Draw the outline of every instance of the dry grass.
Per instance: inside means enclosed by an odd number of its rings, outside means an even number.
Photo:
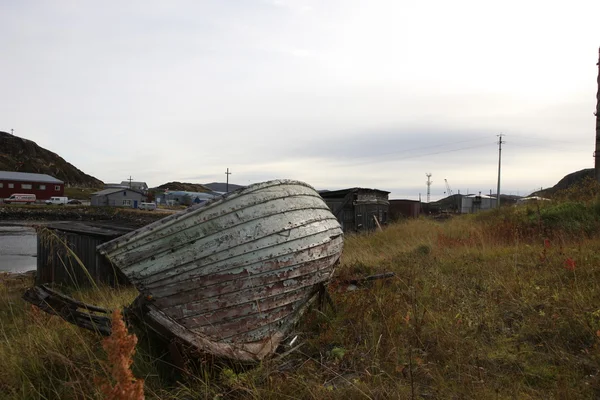
[[[133,363],[133,357],[137,341],[135,334],[129,334],[122,317],[121,311],[117,309],[113,311],[111,322],[112,331],[110,336],[103,340],[102,345],[107,354],[108,359],[105,365],[108,370],[109,368],[112,380],[100,380],[97,382],[103,395],[106,400],[144,400],[144,381],[135,378],[130,368]]]
[[[600,209],[593,195],[538,205],[509,208],[475,216],[458,217],[441,223],[421,218],[390,226],[382,232],[347,238],[342,263],[330,288],[337,312],[328,309],[309,313],[293,334],[298,336],[293,351],[252,368],[211,364],[208,360],[187,364],[186,370],[175,374],[164,374],[167,351],[140,333],[133,366],[134,375],[144,379],[146,397],[160,399],[387,399],[392,398],[561,399],[600,398]],[[94,379],[109,379],[100,338],[34,310],[18,298],[24,283],[11,286],[5,282],[0,288],[0,391],[7,399],[52,398],[102,399]],[[104,288],[73,293],[77,298],[113,309],[128,304],[136,294],[132,289],[111,290]],[[353,287],[346,282],[357,277],[392,271],[396,277]],[[177,368],[166,365],[171,373]]]

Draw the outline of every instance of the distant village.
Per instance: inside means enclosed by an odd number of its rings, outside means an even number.
[[[205,191],[172,190],[159,188],[150,189],[144,181],[125,180],[119,183],[105,183],[103,189],[93,193],[88,200],[73,200],[65,197],[65,182],[46,174],[42,174],[6,171],[0,171],[0,199],[5,203],[25,203],[54,205],[67,204],[86,205],[94,207],[120,207],[147,210],[164,207],[193,206],[224,195],[226,191],[217,191],[224,186],[219,184],[198,185]],[[439,203],[424,203],[420,201],[404,199],[389,199],[390,192],[378,189],[356,187],[332,191],[324,190],[319,192],[341,224],[344,231],[355,231],[372,230],[389,222],[404,218],[416,218],[423,214],[459,214],[474,213],[495,208],[497,199],[491,196],[479,194],[453,194]],[[34,195],[16,200],[15,195]]]

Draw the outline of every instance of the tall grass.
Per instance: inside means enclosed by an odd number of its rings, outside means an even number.
[[[139,337],[133,367],[134,375],[144,379],[146,397],[160,399],[383,399],[394,398],[561,399],[600,398],[600,212],[595,191],[588,188],[555,197],[553,201],[506,208],[476,215],[462,216],[441,222],[426,219],[410,220],[387,227],[381,232],[347,237],[342,262],[329,289],[337,311],[328,307],[308,313],[283,346],[282,353],[252,368],[212,363],[210,359],[187,358],[172,366],[166,345],[157,345],[141,330],[136,331]],[[6,399],[99,399],[103,396],[93,379],[109,379],[100,337],[32,309],[18,298],[27,284],[5,282],[0,285],[0,387]],[[129,304],[137,294],[133,288],[100,288],[72,292],[76,298],[113,309]],[[382,272],[395,272],[393,278],[353,285],[357,278]]]

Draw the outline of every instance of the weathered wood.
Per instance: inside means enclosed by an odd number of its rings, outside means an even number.
[[[212,274],[192,275],[188,275],[186,281],[190,283],[202,282],[200,283],[207,288],[210,286],[211,290],[221,292],[220,287],[227,287],[232,290],[237,290],[254,286],[262,285],[272,279],[288,277],[292,277],[299,270],[311,269],[327,262],[337,256],[327,254],[331,249],[322,250],[316,247],[314,252],[315,256],[309,255],[304,255],[301,257],[294,257],[294,255],[274,257],[251,264],[247,264],[242,268],[226,269],[225,264],[222,269],[217,269]],[[159,286],[154,284],[146,286],[156,294],[165,297],[175,294],[181,294],[186,292],[186,290],[181,290],[180,281]]]
[[[330,279],[343,247],[343,233],[337,220],[318,193],[308,185],[297,181],[278,180],[250,186],[161,220],[98,247],[99,251],[127,276],[143,295],[134,307],[156,331],[161,331],[195,347],[200,351],[240,360],[259,360],[274,351],[279,342],[297,321],[302,311],[315,295],[316,288]]]
[[[259,299],[286,293],[291,294],[297,290],[308,291],[318,283],[326,281],[329,276],[329,271],[323,270],[315,272],[287,280],[281,280],[267,285],[229,293],[220,296],[216,296],[205,300],[189,303],[184,300],[175,301],[173,300],[167,301],[156,300],[156,305],[160,307],[168,314],[171,315],[170,311],[172,307],[182,307],[185,316],[191,316],[202,313],[208,308],[205,304],[215,302],[218,304],[237,307],[246,303],[258,301]],[[180,305],[185,304],[185,307]]]
[[[156,289],[151,292],[155,298],[163,299],[165,303],[161,305],[167,307],[172,303],[189,305],[198,302],[204,302],[213,298],[233,292],[263,288],[280,281],[286,281],[307,274],[314,274],[318,271],[324,270],[330,274],[329,263],[336,260],[334,256],[321,257],[316,260],[278,266],[275,262],[269,261],[255,266],[260,271],[255,273],[251,266],[236,274],[227,273],[215,274],[215,280],[211,280],[212,276],[194,278],[189,281],[185,288],[178,290],[174,287]],[[189,287],[193,284],[200,285],[204,290],[198,291]]]
[[[111,332],[111,320],[109,316],[112,312],[106,309],[81,302],[55,291],[44,285],[45,286],[36,286],[29,289],[23,295],[24,300],[38,307],[49,314],[56,315],[73,324],[92,331],[108,336]],[[105,314],[105,315],[90,314],[93,312]],[[83,308],[85,311],[78,310]]]
[[[379,231],[381,232],[383,230],[378,220],[376,215],[373,215],[374,220],[377,226]]]
[[[195,326],[199,327],[211,324],[229,322],[246,316],[256,314],[259,310],[263,312],[290,304],[305,300],[307,296],[304,290],[300,289],[292,293],[284,293],[239,305],[231,306],[176,319],[180,323],[185,326]]]
[[[330,219],[291,229],[287,229],[276,232],[265,232],[252,233],[260,236],[255,239],[238,240],[238,233],[227,236],[229,231],[224,231],[219,241],[211,241],[209,245],[205,247],[205,242],[200,240],[179,251],[157,254],[154,260],[150,260],[139,263],[139,269],[123,268],[123,272],[129,275],[132,282],[140,282],[145,288],[155,284],[162,286],[174,280],[187,280],[190,275],[207,275],[223,269],[223,265],[227,265],[231,268],[252,262],[262,261],[267,258],[279,257],[291,254],[297,254],[300,249],[309,248],[331,239],[331,235],[339,235],[337,220]],[[266,220],[274,224],[282,217],[278,216],[272,220]],[[253,232],[258,230],[251,226]]]
[[[119,238],[106,245],[101,246],[101,250],[114,254],[114,261],[118,260],[119,254],[131,254],[131,251],[154,242],[160,247],[154,249],[159,252],[165,240],[174,236],[178,237],[190,231],[192,236],[198,234],[202,236],[217,232],[229,225],[225,223],[212,224],[215,219],[221,219],[225,216],[233,218],[229,223],[233,223],[237,220],[249,221],[261,217],[253,214],[257,211],[262,212],[291,210],[295,209],[285,202],[297,196],[304,197],[303,201],[319,207],[326,207],[319,196],[312,188],[304,184],[291,186],[282,181],[274,181],[255,185],[238,192],[232,193],[224,197],[193,206],[180,213],[174,214]],[[132,247],[130,243],[134,236],[136,244]],[[175,243],[180,243],[180,239],[176,238]],[[131,258],[130,261],[139,261]]]

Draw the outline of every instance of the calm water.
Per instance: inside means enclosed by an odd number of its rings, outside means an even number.
[[[18,272],[22,272],[36,269],[37,258],[37,243],[35,230],[29,226],[9,225],[0,225],[0,271]]]

